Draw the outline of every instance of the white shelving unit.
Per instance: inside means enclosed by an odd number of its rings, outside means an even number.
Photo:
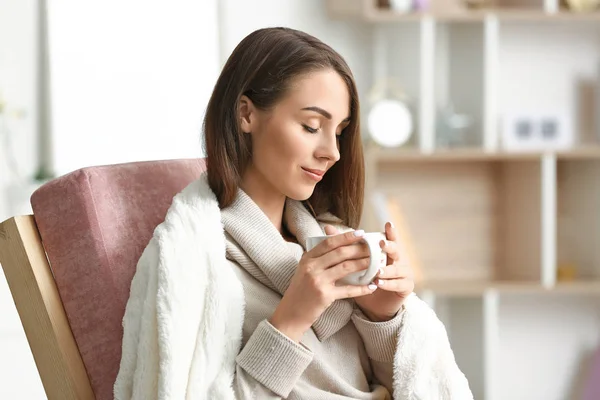
[[[460,0],[432,0],[429,12],[404,14],[378,8],[376,0],[327,0],[329,17],[370,25],[373,33],[373,83],[391,77],[408,96],[417,125],[413,141],[400,149],[367,148],[367,193],[382,192],[388,201],[387,213],[403,227],[419,277],[417,291],[436,311],[446,326],[459,364],[468,377],[476,399],[494,400],[577,399],[586,378],[586,360],[600,345],[600,120],[594,115],[600,107],[592,93],[600,90],[600,13],[573,13],[560,7],[559,0],[496,0],[491,8],[472,11],[460,6]],[[533,110],[536,106],[567,110],[575,125],[576,144],[565,151],[507,152],[501,134],[502,117],[515,110]],[[473,122],[461,147],[442,147],[435,124],[439,109],[450,101],[459,112],[473,116]],[[362,225],[369,230],[380,229],[379,210],[367,207]],[[572,279],[563,279],[560,270],[574,264],[576,273]]]

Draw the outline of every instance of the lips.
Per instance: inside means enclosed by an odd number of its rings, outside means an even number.
[[[306,168],[302,167],[302,169],[318,176],[321,177],[325,174],[325,171],[323,170],[314,169]]]

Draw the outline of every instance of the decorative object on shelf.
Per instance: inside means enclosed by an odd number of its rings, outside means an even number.
[[[402,13],[406,13],[412,11],[413,9],[413,1],[411,0],[391,0],[389,1],[391,10]]]
[[[415,11],[419,12],[428,10],[430,5],[429,2],[429,0],[414,0],[413,3],[413,11]]]
[[[511,113],[506,113],[502,119],[502,125],[501,134],[504,150],[515,151],[565,150],[572,147],[575,141],[571,118],[565,111],[546,111],[533,110]]]
[[[453,104],[451,103],[442,108],[438,115],[437,122],[437,132],[436,143],[438,147],[442,148],[466,146],[468,144],[467,131],[473,124],[473,118],[468,115],[455,112]]]
[[[384,147],[396,147],[405,144],[410,138],[413,133],[414,125],[413,116],[408,103],[407,96],[400,90],[398,85],[391,79],[385,79],[376,84],[370,92],[368,99],[370,105],[367,120],[367,127],[370,138],[376,143]]]
[[[402,13],[425,11],[429,9],[430,0],[377,0],[377,8],[387,10],[391,10],[395,12]]]
[[[589,12],[597,10],[600,5],[600,0],[565,0],[564,3],[570,10],[577,12]]]
[[[577,277],[577,266],[573,263],[560,263],[557,268],[557,281],[562,282],[570,282],[574,281]]]

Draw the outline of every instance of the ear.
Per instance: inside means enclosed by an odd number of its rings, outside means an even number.
[[[242,132],[247,133],[252,132],[253,123],[256,119],[256,111],[254,106],[251,100],[246,96],[242,95],[239,102],[238,107],[238,116]]]

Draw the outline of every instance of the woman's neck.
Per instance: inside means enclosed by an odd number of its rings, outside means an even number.
[[[262,177],[257,176],[256,171],[249,169],[246,173],[240,187],[258,206],[287,241],[289,234],[283,225],[283,215],[285,204],[286,196],[280,193]]]

